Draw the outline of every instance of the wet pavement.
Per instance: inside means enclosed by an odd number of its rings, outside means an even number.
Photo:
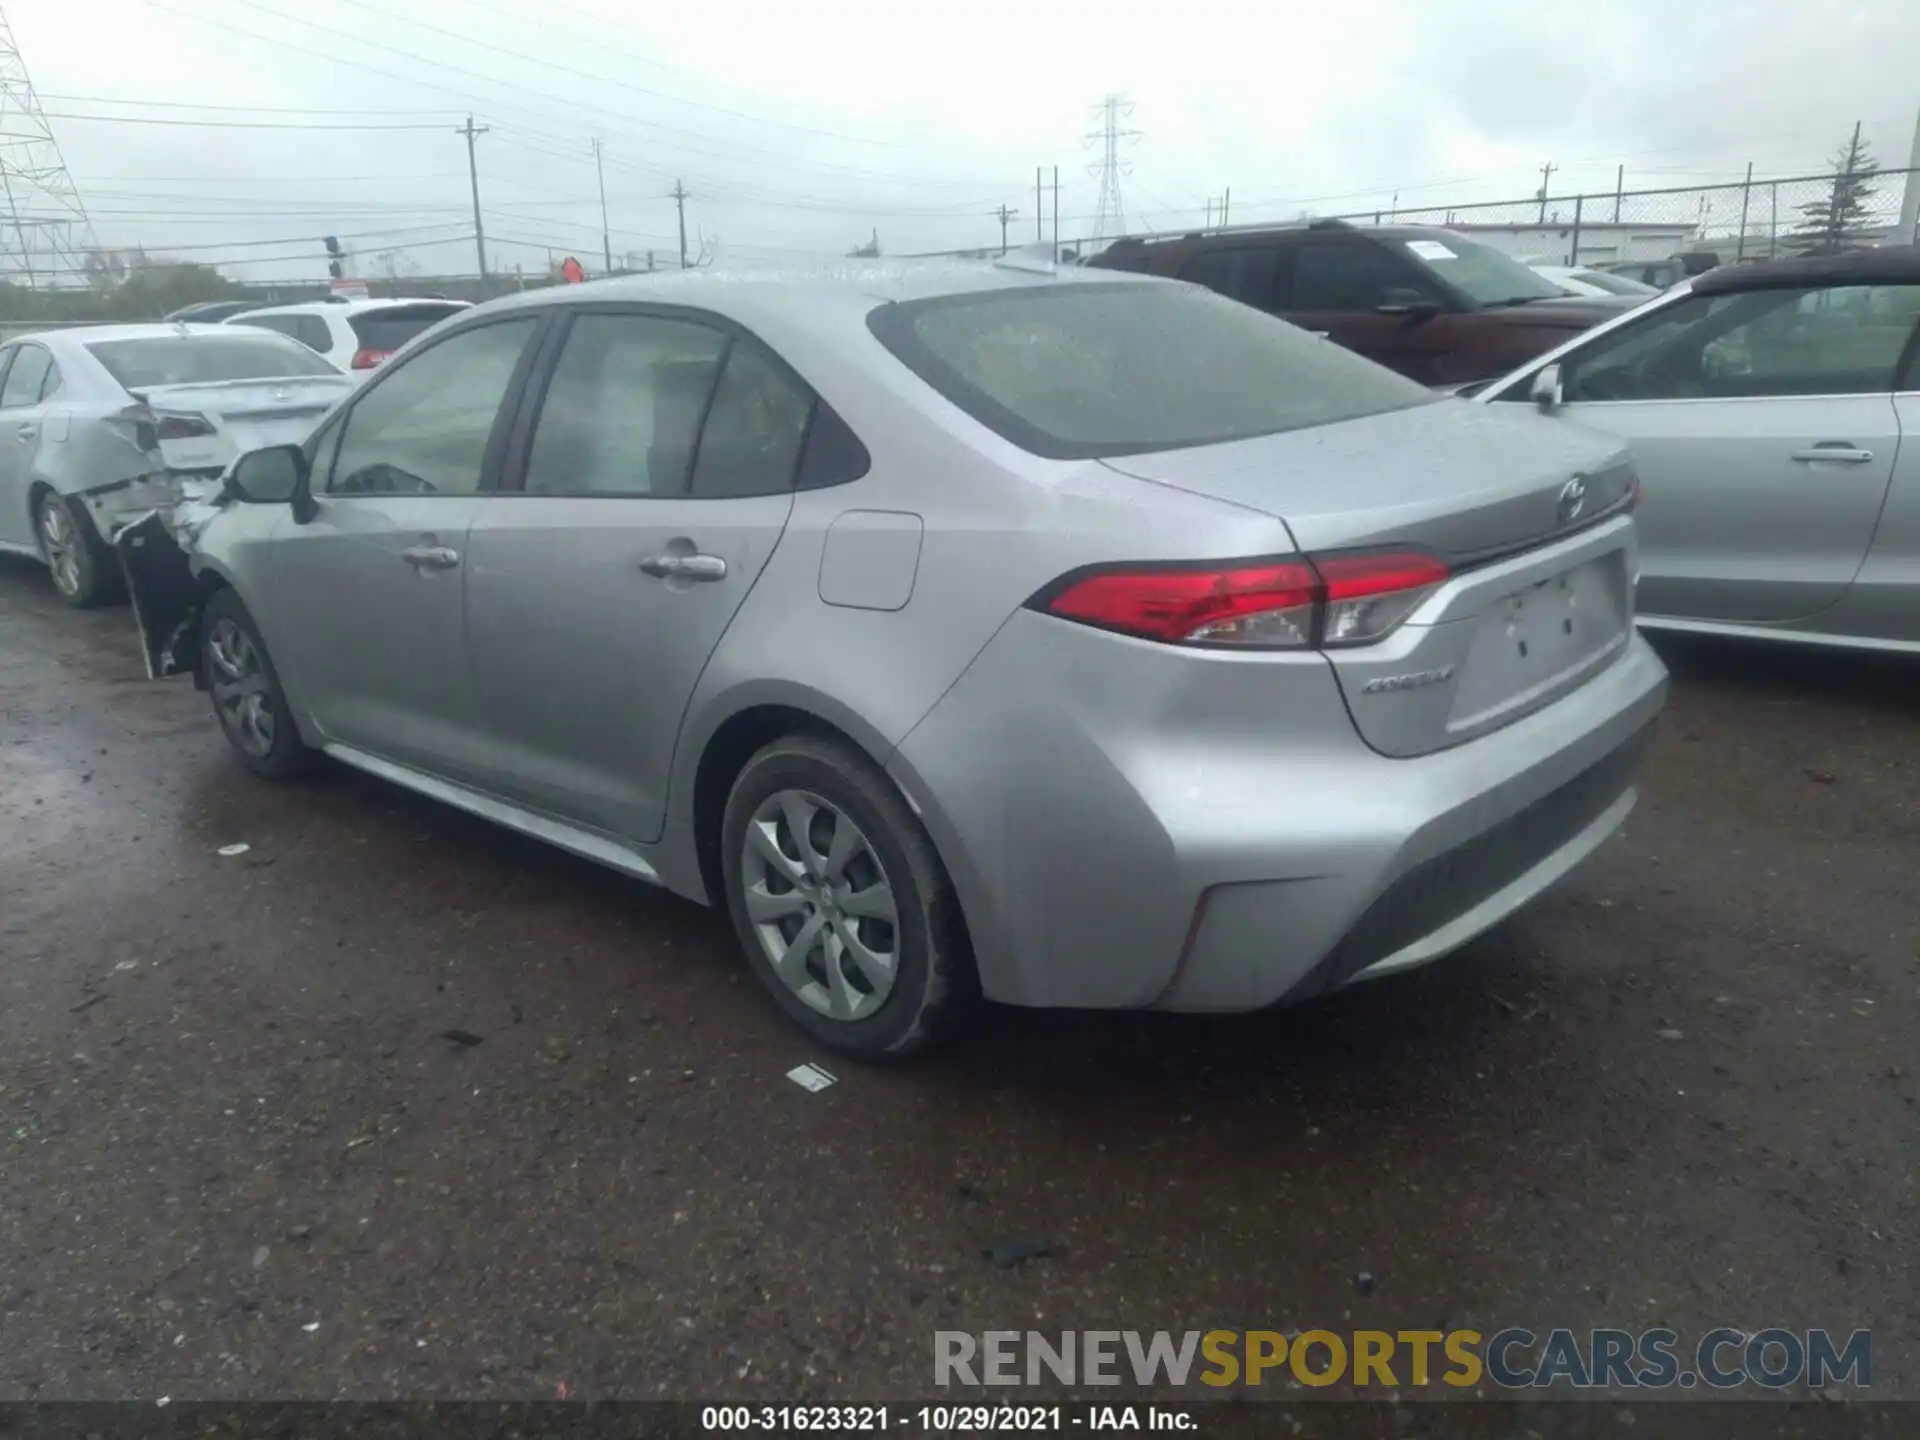
[[[278,787],[243,773],[189,682],[144,680],[128,611],[68,612],[33,566],[0,559],[0,1397],[553,1397],[927,1398],[935,1329],[1446,1328],[1872,1326],[1878,1395],[1915,1393],[1915,1140],[1920,1134],[1920,673],[1910,663],[1668,643],[1676,690],[1628,830],[1537,906],[1444,964],[1293,1011],[1227,1020],[993,1012],[954,1048],[912,1068],[868,1070],[811,1050],[737,965],[722,917],[350,771]],[[999,1270],[982,1251],[1016,1239],[1051,1241],[1055,1253]],[[840,1078],[816,1095],[784,1077],[810,1059]]]

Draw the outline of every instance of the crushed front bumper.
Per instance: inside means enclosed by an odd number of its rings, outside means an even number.
[[[197,668],[197,629],[201,592],[189,559],[201,528],[224,508],[219,480],[168,473],[132,487],[154,502],[139,510],[130,505],[118,508],[114,525],[100,524],[101,533],[110,536],[123,568],[150,679],[191,672]]]

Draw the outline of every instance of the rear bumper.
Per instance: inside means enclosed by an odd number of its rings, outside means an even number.
[[[1437,959],[1503,918],[1568,871],[1616,829],[1635,800],[1634,773],[1667,688],[1664,667],[1640,638],[1577,690],[1485,737],[1416,759],[1386,758],[1358,737],[1324,658],[1193,657],[1022,612],[897,752],[890,768],[922,813],[960,892],[987,995],[1010,1004],[1249,1011]],[[1196,686],[1193,665],[1218,667]]]

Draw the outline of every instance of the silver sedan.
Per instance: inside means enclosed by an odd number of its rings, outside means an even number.
[[[44,560],[62,597],[80,607],[119,597],[120,568],[109,545],[122,522],[174,497],[181,476],[218,475],[235,456],[268,443],[302,439],[332,404],[353,389],[353,381],[305,347],[277,335],[178,323],[83,327],[25,335],[0,348],[0,548]]]
[[[198,636],[152,659],[196,671],[235,750],[257,774],[281,777],[327,755],[730,912],[749,965],[784,1012],[821,1042],[859,1056],[905,1055],[945,1029],[976,995],[1019,1005],[1241,1011],[1417,966],[1457,948],[1564,875],[1620,825],[1666,677],[1631,625],[1635,483],[1621,446],[1517,408],[1498,413],[1449,400],[1267,315],[1182,284],[1012,260],[1001,264],[839,267],[819,274],[658,276],[556,288],[481,306],[408,349],[303,444],[246,455],[229,476],[229,503],[176,524],[192,555],[187,622],[146,604],[150,635]]]
[[[1642,626],[1913,653],[1920,652],[1920,250],[1908,247],[1721,269],[1684,283],[1624,318],[1597,328],[1489,387],[1475,398],[1500,410],[1517,401],[1630,442],[1644,487],[1639,622]]]

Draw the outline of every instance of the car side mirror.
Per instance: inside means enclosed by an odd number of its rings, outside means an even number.
[[[249,451],[237,459],[227,472],[224,487],[226,493],[244,503],[263,504],[293,504],[298,517],[302,500],[310,507],[312,503],[308,487],[308,463],[302,446],[286,444]]]
[[[1530,396],[1538,408],[1544,413],[1551,413],[1563,405],[1564,397],[1561,367],[1557,362],[1544,366],[1533,378],[1530,388]]]
[[[1411,288],[1394,288],[1387,291],[1383,301],[1375,308],[1378,314],[1403,317],[1412,322],[1421,322],[1432,318],[1441,312],[1441,305]]]

